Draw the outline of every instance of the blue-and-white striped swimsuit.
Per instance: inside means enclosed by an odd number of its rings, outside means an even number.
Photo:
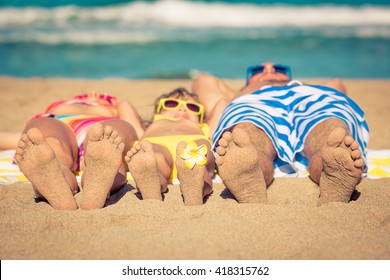
[[[357,140],[363,155],[362,157],[366,163],[366,149],[369,137],[369,132],[367,124],[364,118],[364,113],[355,102],[342,93],[330,88],[324,86],[295,84],[296,85],[276,86],[268,87],[240,97],[235,99],[225,108],[212,139],[214,152],[218,141],[224,131],[239,123],[250,122],[263,130],[270,137],[277,152],[278,156],[279,165],[285,164],[292,165],[297,161],[307,165],[307,160],[303,154],[304,142],[306,137],[314,126],[328,118],[337,118],[343,120],[346,124],[353,138]]]

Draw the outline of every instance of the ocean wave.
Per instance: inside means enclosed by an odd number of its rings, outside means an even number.
[[[114,31],[109,29],[92,32],[85,30],[69,30],[61,32],[52,32],[34,31],[16,32],[4,34],[0,33],[0,43],[4,44],[11,43],[36,43],[52,45],[65,44],[94,45],[93,44],[111,45],[122,44],[145,44],[163,42],[178,42],[199,43],[225,40],[244,41],[251,41],[284,38],[291,38],[296,39],[300,38],[319,37],[334,39],[335,38],[352,38],[367,39],[378,38],[390,40],[390,31],[388,28],[372,27],[358,27],[356,28],[316,28],[301,30],[303,29],[278,29],[244,30],[240,32],[229,29],[219,30],[215,29],[207,32],[198,32],[189,30],[180,32],[179,31],[163,32],[157,30],[145,32],[146,31]]]
[[[0,27],[47,26],[58,26],[97,25],[131,26],[158,26],[196,28],[222,27],[235,28],[243,28],[289,26],[309,27],[316,26],[344,26],[367,25],[381,25],[390,26],[390,6],[338,6],[332,5],[310,6],[275,5],[265,5],[213,2],[209,3],[203,2],[192,2],[177,0],[160,0],[155,2],[145,2],[139,1],[102,7],[94,7],[64,6],[53,8],[26,7],[22,8],[6,8],[0,9]]]
[[[280,36],[320,36],[329,37],[390,38],[390,6],[338,6],[332,5],[310,6],[275,5],[265,5],[213,2],[194,2],[174,0],[161,0],[153,2],[142,2],[138,1],[122,4],[99,7],[64,6],[53,8],[26,7],[22,8],[6,8],[0,9],[0,43],[37,42],[47,44],[106,44],[129,43],[147,43],[161,41],[197,41],[217,39],[255,40],[263,38],[272,38]]]

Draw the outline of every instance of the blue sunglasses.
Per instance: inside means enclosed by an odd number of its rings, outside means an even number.
[[[265,67],[262,65],[256,65],[254,66],[249,66],[246,71],[246,81],[248,85],[250,78],[259,73],[263,72]],[[273,66],[275,70],[275,72],[281,73],[287,75],[289,78],[290,80],[292,77],[291,73],[291,69],[289,66],[285,65],[278,64],[274,64]]]

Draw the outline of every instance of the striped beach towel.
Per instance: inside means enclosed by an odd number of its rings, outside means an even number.
[[[364,177],[372,179],[387,177],[390,177],[390,149],[386,150],[375,150],[367,149],[367,162],[368,170]],[[0,151],[0,184],[10,184],[18,182],[29,182],[16,165],[12,163],[15,150],[7,150],[5,151]],[[309,174],[305,164],[298,161],[294,162],[294,168],[291,168],[291,165],[280,162],[275,162],[275,173],[274,177],[307,177]],[[222,181],[218,175],[213,180],[214,183],[221,183]],[[76,177],[80,183],[82,172],[76,172]],[[131,175],[128,171],[127,178],[129,180],[133,180]],[[179,182],[176,178],[172,183],[175,184],[179,184]]]

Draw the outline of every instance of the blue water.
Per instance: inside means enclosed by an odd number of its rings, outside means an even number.
[[[202,71],[226,78],[244,78],[246,66],[265,61],[272,61],[291,65],[294,77],[390,78],[390,6],[386,0],[366,1],[361,0],[327,1],[286,0],[282,1],[200,1],[178,0],[136,1],[91,0],[75,1],[60,0],[54,1],[12,0],[0,0],[0,74],[21,77],[41,76],[46,77],[96,78],[113,77],[138,78],[187,78],[195,71]]]

